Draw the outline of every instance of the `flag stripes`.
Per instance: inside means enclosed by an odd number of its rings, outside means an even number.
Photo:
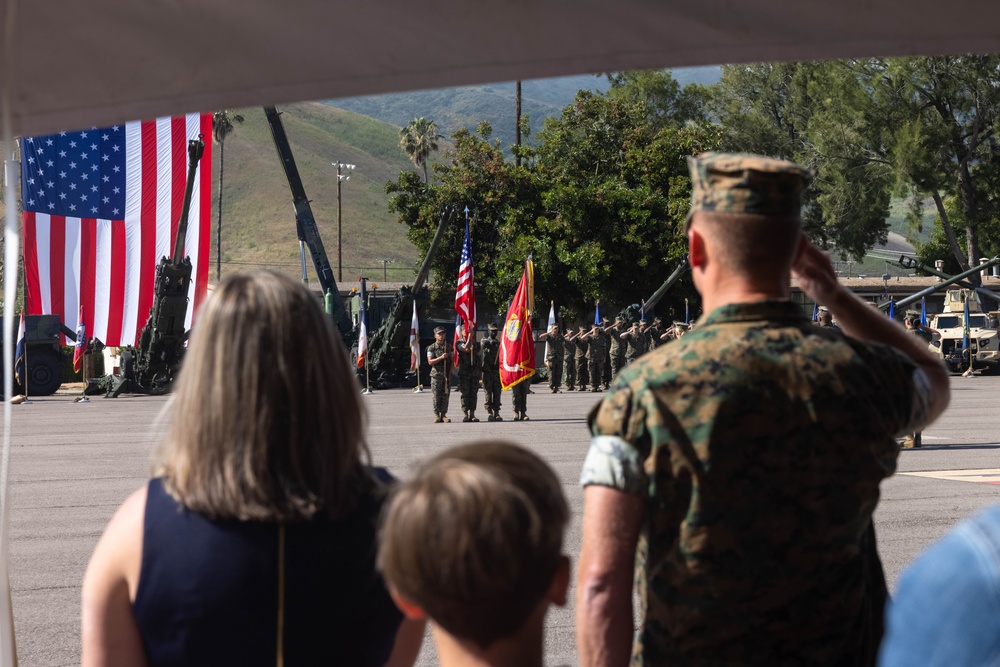
[[[128,123],[123,126],[90,131],[95,136],[105,132],[124,153],[118,165],[124,172],[123,208],[110,208],[115,203],[89,209],[107,217],[69,217],[38,196],[36,181],[59,179],[58,165],[47,174],[42,160],[23,165],[24,232],[28,314],[58,314],[65,324],[83,306],[87,331],[110,346],[135,343],[152,306],[156,267],[161,257],[170,255],[181,213],[187,173],[187,140],[212,135],[211,114],[191,114],[181,117]],[[209,138],[193,189],[185,249],[194,266],[185,327],[189,329],[207,288],[211,200],[211,144]],[[51,138],[25,138],[24,151]],[[113,160],[93,165],[94,170],[117,164]],[[85,135],[77,132],[59,135]]]

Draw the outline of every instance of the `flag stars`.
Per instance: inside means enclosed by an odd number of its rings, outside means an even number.
[[[90,147],[90,148],[92,151],[96,151],[98,149],[98,145],[96,143],[92,143]]]
[[[65,193],[59,193],[59,196],[60,200],[65,200],[67,196]]]
[[[70,183],[69,186],[70,190],[76,190],[77,188],[77,184],[75,183]]]
[[[71,211],[75,211],[76,209],[76,205],[74,204],[70,204],[69,206],[69,210]]]
[[[80,154],[80,159],[83,160],[89,159],[89,155],[85,152],[84,152]]]
[[[120,130],[120,126],[115,125],[115,126],[111,127],[114,132],[118,132]]]
[[[63,171],[59,173],[59,176],[62,178],[66,178],[67,174],[65,171]]]
[[[120,150],[120,145],[116,144],[112,147],[115,152],[119,152]]]
[[[80,199],[82,202],[86,202],[88,199],[87,195],[85,194],[81,194]]]
[[[120,166],[118,165],[114,165],[113,170],[115,173],[119,173],[120,171]]]
[[[87,138],[87,132],[81,132],[80,136],[82,140]]]
[[[109,140],[110,136],[106,133],[104,133],[101,138],[105,141]]]
[[[51,167],[53,167],[55,162],[50,159],[46,161],[46,166]]]
[[[81,176],[81,180],[84,181],[88,180],[89,176],[88,174],[84,173],[82,173]]]
[[[98,186],[96,185],[92,185],[91,188],[91,192],[96,193],[98,190]]]
[[[120,188],[118,187],[114,187],[113,190],[113,194],[119,194],[120,192]]]
[[[48,205],[49,210],[53,210],[55,208],[55,204],[53,202],[49,202]]]
[[[28,205],[32,207],[35,205],[35,200],[33,199],[29,199],[28,201]]]
[[[64,131],[62,132],[60,132],[59,135],[61,137],[65,137],[67,133]]]
[[[109,204],[110,202],[110,198],[106,196],[102,198],[102,202],[105,204]]]
[[[74,141],[70,141],[69,144],[70,148],[75,148],[77,147],[77,143]]]
[[[69,163],[69,167],[72,169],[76,169],[77,167],[77,163],[72,161]]]
[[[102,160],[106,162],[109,161],[110,157],[106,154],[103,154],[102,156]]]
[[[46,145],[51,147],[52,146],[54,145],[54,141],[50,138],[46,140]]]
[[[113,215],[118,216],[119,214],[119,210],[120,209],[116,208],[114,209],[113,210]]]
[[[28,160],[27,160],[29,164],[34,164],[35,160],[35,158],[33,157],[28,157]]]
[[[104,175],[102,176],[102,180],[104,183],[108,183],[110,179],[110,176],[106,175]]]
[[[37,154],[43,154],[44,149],[40,147],[36,150]]]
[[[96,207],[91,207],[91,212],[96,215],[98,211],[98,208]]]
[[[61,158],[65,158],[67,154],[66,151],[63,150],[59,152],[59,157]]]
[[[46,184],[47,187],[51,189],[52,188],[54,187],[54,182],[50,181],[49,180]]]
[[[91,166],[92,171],[96,171],[95,172],[99,169],[99,166],[95,164]]]

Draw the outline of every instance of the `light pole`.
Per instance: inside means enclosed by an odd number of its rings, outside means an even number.
[[[342,168],[351,171],[355,169],[355,164],[341,163],[340,161],[331,163],[337,168],[337,188],[338,214],[337,218],[338,224],[338,282],[343,282],[342,269],[342,227],[341,222],[342,218],[341,195],[341,188],[342,182],[350,179],[350,174],[342,174]]]

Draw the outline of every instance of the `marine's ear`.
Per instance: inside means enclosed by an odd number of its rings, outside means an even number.
[[[389,590],[390,595],[397,607],[407,618],[414,620],[425,620],[427,616],[423,609],[417,605],[402,597],[394,587],[390,587]]]
[[[704,237],[693,225],[688,231],[688,257],[689,263],[692,268],[703,268],[707,262],[707,256]]]

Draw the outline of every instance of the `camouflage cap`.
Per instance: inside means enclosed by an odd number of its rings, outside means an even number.
[[[444,327],[438,326],[434,328],[434,333],[436,334],[440,333],[441,334],[447,333]]]
[[[489,323],[487,327],[488,331],[498,331],[499,329],[498,325],[497,325],[493,323]]]
[[[692,201],[685,228],[689,227],[693,212],[700,211],[720,213],[761,215],[800,219],[802,194],[811,178],[810,172],[789,161],[748,154],[704,153],[688,159],[692,185]]]

